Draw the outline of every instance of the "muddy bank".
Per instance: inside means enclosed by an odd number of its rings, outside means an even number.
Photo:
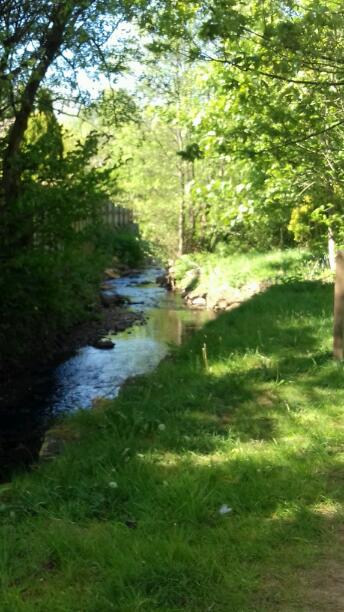
[[[46,433],[60,418],[80,408],[89,409],[99,405],[99,401],[115,397],[126,380],[153,370],[167,354],[171,344],[181,344],[188,335],[200,327],[213,316],[207,312],[186,309],[180,296],[167,291],[160,283],[161,269],[150,268],[117,278],[110,278],[102,285],[97,318],[76,328],[60,346],[59,360],[34,370],[28,370],[2,387],[2,398],[0,402],[0,479],[7,480],[12,470],[35,462],[39,455]],[[54,434],[44,451],[45,455],[54,455],[63,443],[63,436]]]
[[[36,354],[34,350],[30,360],[21,360],[0,371],[0,482],[14,466],[31,464],[37,457],[42,443],[42,435],[54,417],[45,398],[50,395],[52,383],[52,372],[84,346],[99,346],[102,339],[109,334],[115,335],[124,331],[136,324],[143,324],[146,316],[139,309],[131,310],[129,301],[121,299],[110,304],[101,299],[106,280],[105,276],[99,294],[99,300],[90,314],[90,319],[83,322],[67,332],[56,336],[52,335],[50,341],[45,343],[45,349]],[[131,271],[127,270],[125,276],[130,276]]]
[[[0,370],[0,412],[6,404],[11,404],[13,399],[17,399],[21,389],[25,392],[29,387],[29,382],[33,376],[43,375],[46,370],[58,365],[83,346],[96,344],[108,333],[117,333],[125,330],[138,322],[144,322],[144,313],[139,311],[129,311],[130,304],[128,300],[110,304],[104,304],[101,298],[102,290],[109,279],[105,277],[99,291],[99,301],[94,305],[89,319],[60,334],[51,336],[50,343],[46,343],[44,350],[37,354],[33,352],[30,360],[18,361],[9,367]],[[127,270],[126,276],[130,275],[131,271]]]

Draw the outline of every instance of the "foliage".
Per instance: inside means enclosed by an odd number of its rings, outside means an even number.
[[[119,183],[124,195],[137,210],[144,230],[151,240],[159,242],[170,256],[178,251],[179,217],[180,207],[183,206],[184,248],[190,251],[201,248],[213,249],[217,243],[224,240],[231,244],[233,251],[265,247],[268,242],[272,246],[284,246],[292,244],[292,238],[288,228],[292,206],[292,194],[286,194],[292,175],[290,164],[282,170],[278,163],[266,165],[219,151],[219,147],[224,147],[224,134],[233,122],[226,109],[229,103],[223,94],[218,92],[218,70],[197,65],[181,75],[176,93],[166,87],[158,99],[148,100],[142,114],[142,121],[134,126],[117,134],[117,149],[125,151],[124,158],[128,162],[119,169]],[[161,232],[161,221],[169,228],[167,232]],[[165,70],[163,62],[161,78]]]
[[[58,124],[52,110],[45,107],[44,111],[38,111],[31,117],[19,160],[23,167],[21,195],[12,207],[11,216],[14,234],[19,228],[18,236],[22,241],[20,251],[9,249],[7,257],[0,260],[0,301],[2,317],[0,328],[0,339],[2,346],[0,365],[19,364],[29,356],[40,355],[43,350],[53,352],[57,335],[69,329],[74,324],[92,316],[92,308],[97,298],[98,283],[106,264],[115,254],[129,264],[136,265],[142,262],[143,254],[138,238],[119,235],[118,240],[113,230],[106,230],[102,224],[102,208],[107,195],[107,189],[113,182],[107,169],[99,168],[95,160],[98,154],[99,136],[93,131],[65,151],[64,144],[68,136]]]
[[[313,608],[312,586],[317,594],[317,604],[322,610],[330,607],[318,589],[318,577],[326,575],[327,556],[341,564],[341,543],[338,535],[343,519],[343,492],[338,451],[343,445],[342,385],[343,367],[329,358],[332,330],[332,285],[299,280],[270,288],[232,313],[224,313],[171,355],[153,374],[136,380],[102,410],[82,411],[64,423],[72,441],[62,456],[1,488],[1,598],[4,607],[20,611],[67,610],[71,612],[97,608],[122,611],[181,610],[266,610]],[[207,346],[208,368],[201,359],[203,345]],[[231,510],[225,515],[218,512],[225,503]]]
[[[43,350],[48,356],[53,354],[57,335],[89,316],[95,300],[95,289],[100,279],[100,274],[106,263],[106,256],[111,255],[97,250],[97,256],[87,257],[84,250],[74,245],[60,251],[52,252],[37,249],[24,254],[1,266],[1,301],[2,319],[0,327],[0,337],[2,348],[0,365],[4,367],[10,365],[22,365],[29,358],[40,357]]]
[[[132,232],[129,232],[123,229],[115,232],[117,233],[110,232],[109,237],[112,251],[119,261],[132,268],[142,266],[147,260],[150,254],[150,245],[144,241],[137,235]]]
[[[138,217],[143,237],[153,243],[156,250],[166,256],[166,251],[170,256],[177,250],[178,232],[178,200],[179,186],[176,159],[176,146],[170,131],[167,126],[157,118],[152,116],[148,108],[139,125],[127,126],[120,131],[115,145],[117,149],[116,155],[121,156],[123,163],[118,173],[119,199],[125,204],[134,208]]]
[[[121,231],[116,232],[103,227],[99,224],[74,241],[67,241],[65,245],[57,250],[37,247],[27,251],[8,262],[0,263],[0,287],[2,319],[0,325],[0,341],[2,348],[1,352],[0,367],[21,366],[34,359],[41,359],[42,353],[48,358],[52,357],[56,348],[58,339],[74,325],[95,316],[97,312],[99,284],[106,266],[114,255],[122,263],[134,267],[142,265],[147,255],[147,248],[138,237]]]
[[[301,235],[299,226],[297,231],[299,241],[324,247],[328,227],[339,240],[341,229],[337,220],[343,213],[343,176],[341,103],[343,36],[333,34],[340,31],[342,16],[337,13],[334,4],[299,2],[286,10],[284,4],[277,1],[270,4],[251,2],[243,7],[235,6],[219,20],[224,5],[216,0],[213,4],[215,20],[205,20],[201,34],[202,39],[211,42],[211,47],[220,78],[220,89],[234,121],[216,134],[222,150],[235,157],[251,159],[253,172],[259,167],[265,176],[272,165],[277,171],[274,177],[275,189],[284,178],[285,201],[280,203],[287,211],[300,206],[304,195],[311,196],[313,209],[310,213],[314,230]],[[262,197],[255,200],[258,216],[266,198],[266,177],[260,188]],[[268,225],[275,214],[268,214],[267,219]],[[207,52],[199,54],[206,58]]]
[[[64,329],[84,316],[89,299],[91,283],[95,283],[104,260],[104,250],[96,242],[101,216],[101,204],[109,193],[115,193],[115,177],[100,162],[101,137],[92,132],[78,142],[66,145],[67,136],[58,123],[54,111],[73,113],[81,103],[90,105],[90,94],[79,87],[82,75],[94,80],[106,72],[109,83],[124,70],[125,61],[132,53],[134,44],[115,34],[122,24],[140,16],[143,8],[150,3],[94,0],[56,2],[41,0],[34,3],[6,0],[0,3],[0,165],[0,212],[1,322],[2,360],[17,359],[31,347],[38,332],[43,344],[50,334],[53,338],[58,328]],[[129,97],[119,93],[116,98],[117,126],[133,111],[133,104],[129,107]],[[103,95],[100,106],[104,116],[115,103],[114,97]],[[20,348],[15,346],[15,331],[23,333]],[[27,293],[22,285],[24,279],[31,284]],[[118,113],[120,98],[123,105]]]
[[[330,233],[339,243],[343,243],[343,129],[342,112],[343,52],[342,19],[333,3],[290,2],[288,8],[279,0],[228,5],[220,0],[212,0],[207,11],[203,5],[194,5],[195,19],[186,25],[189,35],[184,34],[184,43],[172,36],[168,22],[160,30],[160,45],[155,37],[144,57],[145,66],[144,89],[141,83],[137,91],[144,103],[144,127],[137,126],[136,148],[140,142],[140,133],[147,132],[147,113],[151,118],[149,126],[150,142],[157,140],[160,132],[170,131],[170,152],[174,149],[177,136],[182,142],[175,152],[185,165],[175,162],[165,169],[162,155],[158,158],[145,152],[146,165],[150,173],[160,179],[159,202],[165,201],[165,218],[169,213],[177,220],[179,207],[183,207],[182,226],[186,251],[200,248],[213,249],[219,241],[228,241],[237,249],[293,246],[294,241],[323,253]],[[162,207],[147,183],[140,192],[142,219],[156,205]],[[133,175],[139,174],[140,153],[132,149],[128,153]],[[170,176],[168,183],[173,186],[176,168],[181,180],[172,202],[168,196],[166,176]],[[174,242],[168,233],[170,253],[178,250],[177,236],[182,224],[174,222]],[[304,197],[308,203],[308,218],[302,212],[303,222],[297,223],[298,212],[305,204]],[[137,201],[135,184],[131,184],[133,200]],[[150,229],[153,236],[159,234],[157,226]],[[125,191],[128,187],[125,177],[122,184]],[[155,61],[149,54],[155,51]]]

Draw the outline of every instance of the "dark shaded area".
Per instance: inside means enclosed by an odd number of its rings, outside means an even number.
[[[86,345],[91,345],[111,331],[121,331],[143,320],[143,315],[139,312],[130,312],[126,309],[113,307],[109,308],[103,308],[99,306],[93,319],[78,326],[72,330],[68,336],[62,336],[52,350],[51,354],[41,355],[32,363],[13,371],[2,371],[0,383],[0,481],[7,479],[12,470],[22,467],[26,467],[37,460],[45,432],[56,417],[53,408],[52,399],[57,393],[58,384],[55,375],[56,368],[75,354],[77,350]]]
[[[108,280],[106,294],[126,301],[127,309],[108,306],[98,309],[98,318],[73,330],[69,337],[65,339],[53,363],[44,367],[39,362],[31,369],[5,377],[0,388],[0,480],[7,480],[12,471],[29,465],[37,460],[46,431],[58,417],[80,407],[91,407],[93,399],[101,397],[114,397],[128,376],[134,376],[154,367],[166,355],[168,343],[180,344],[210,317],[212,313],[186,311],[180,299],[159,286],[156,280],[161,273],[160,269],[151,268],[146,270],[137,271],[115,280]],[[111,335],[113,347],[107,356],[96,340]],[[149,320],[144,328],[136,327],[131,331],[130,326],[143,325],[147,316]],[[134,353],[142,351],[142,359]],[[130,347],[137,336],[137,344]],[[121,334],[127,329],[127,334]]]
[[[88,412],[80,425],[82,434],[79,444],[71,444],[60,463],[30,482],[31,497],[23,491],[3,495],[8,512],[13,508],[16,523],[52,512],[55,517],[62,516],[69,534],[73,524],[94,525],[94,521],[124,527],[116,533],[115,553],[124,543],[128,555],[138,560],[130,577],[130,587],[144,599],[144,610],[171,608],[176,610],[211,608],[240,610],[301,609],[297,594],[284,591],[284,579],[290,587],[290,575],[309,570],[316,552],[333,536],[341,518],[331,514],[331,504],[344,505],[342,438],[330,438],[315,427],[294,423],[294,416],[304,408],[328,415],[332,407],[329,398],[323,401],[324,391],[341,391],[344,372],[343,364],[334,364],[321,334],[316,335],[316,326],[324,324],[324,336],[328,337],[332,304],[332,287],[318,283],[294,283],[283,286],[272,287],[235,310],[221,315],[188,340],[180,350],[173,352],[154,374],[137,378],[125,387],[119,398],[104,413]],[[292,432],[300,436],[300,441],[286,446],[282,426],[289,424]],[[286,403],[283,392],[285,386],[298,392],[295,402]],[[206,342],[211,369],[202,364],[202,347]],[[48,572],[54,552],[49,541],[46,560]],[[231,507],[231,512],[224,517],[218,512],[223,503]],[[100,576],[109,571],[102,551]],[[225,374],[212,366],[226,360]],[[64,559],[57,571],[64,572],[69,560]],[[118,480],[119,486],[109,487],[109,478]],[[233,355],[241,355],[240,367],[234,363]],[[123,597],[123,583],[118,584],[118,593]],[[214,587],[208,598],[209,579]],[[88,558],[94,555],[94,540]],[[250,441],[249,451],[241,447]],[[102,589],[103,581],[99,580],[96,588]],[[215,455],[207,462],[209,452]]]

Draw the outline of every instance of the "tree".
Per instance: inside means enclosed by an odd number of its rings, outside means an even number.
[[[115,30],[120,23],[137,15],[144,6],[145,2],[128,2],[120,0],[87,0],[56,2],[42,0],[35,2],[12,0],[3,0],[0,4],[0,79],[2,84],[0,118],[2,129],[2,176],[0,200],[0,207],[4,232],[12,234],[14,229],[10,222],[11,211],[19,197],[23,165],[18,161],[30,115],[33,113],[38,92],[43,85],[53,90],[58,99],[63,97],[61,85],[76,87],[76,70],[91,66],[95,69],[107,70],[107,75],[119,71],[123,64],[124,48],[117,44],[110,44]]]
[[[330,247],[334,236],[343,241],[343,229],[340,219],[344,213],[343,186],[343,119],[344,53],[343,16],[335,2],[290,1],[258,2],[252,1],[243,5],[232,4],[226,12],[222,0],[214,0],[210,5],[208,14],[204,16],[199,32],[203,47],[198,42],[198,56],[219,64],[224,87],[232,101],[232,111],[238,121],[225,136],[225,143],[221,148],[237,156],[250,156],[256,164],[261,164],[264,159],[280,169],[283,175],[286,167],[292,168],[289,195],[293,194],[295,207],[302,207],[304,222],[307,210],[311,232],[302,233],[303,224],[298,224],[296,211],[289,226],[300,240],[324,243],[326,236],[330,236]],[[307,197],[307,207],[301,198]]]

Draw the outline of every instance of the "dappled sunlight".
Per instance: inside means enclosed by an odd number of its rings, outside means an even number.
[[[328,519],[338,519],[338,518],[342,519],[344,515],[344,503],[340,503],[331,499],[327,499],[319,502],[309,509],[316,514],[320,515],[321,518]]]
[[[284,573],[301,571],[313,558],[315,548],[330,537],[331,531],[343,515],[344,446],[341,399],[342,370],[320,349],[331,321],[328,316],[322,328],[316,324],[330,304],[328,291],[313,289],[307,296],[310,321],[303,319],[298,332],[302,338],[296,354],[288,331],[291,323],[292,337],[296,332],[294,311],[305,309],[304,296],[290,285],[267,290],[234,312],[226,313],[209,323],[149,376],[141,376],[123,389],[117,400],[99,405],[96,411],[73,416],[74,427],[81,430],[77,445],[71,444],[57,463],[37,472],[36,479],[24,479],[15,492],[4,493],[2,516],[17,526],[30,525],[30,539],[37,533],[40,517],[53,515],[60,519],[65,543],[59,545],[66,550],[68,524],[85,525],[83,541],[74,530],[72,539],[88,559],[97,558],[96,574],[111,575],[115,565],[119,591],[129,575],[138,597],[158,602],[162,592],[172,602],[186,601],[191,587],[197,594],[196,601],[207,601],[210,565],[220,607],[228,605],[228,589],[239,594],[233,609],[242,609],[241,598],[247,591],[247,575],[259,585],[261,597],[270,597],[269,576],[275,591]],[[64,573],[75,579],[78,571],[72,560],[58,554],[59,536],[53,521],[48,521],[51,531],[42,550],[34,552],[39,568],[51,567],[51,577],[61,581]],[[43,591],[39,579],[47,571],[41,568],[33,580],[39,594]],[[208,368],[202,360],[202,347],[207,344]],[[86,583],[89,576],[86,563],[83,569]]]
[[[0,612],[325,612],[344,611],[344,361],[333,363],[332,353],[342,359],[344,272],[344,92],[344,13],[338,0],[223,1],[98,1],[4,0],[0,12],[0,301],[0,369],[7,379],[0,389],[0,475]],[[333,305],[333,271],[336,267],[334,310]]]

